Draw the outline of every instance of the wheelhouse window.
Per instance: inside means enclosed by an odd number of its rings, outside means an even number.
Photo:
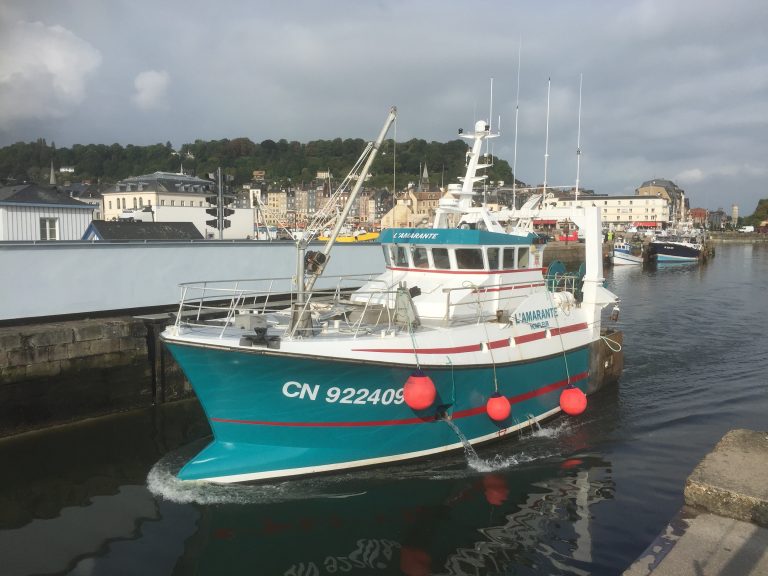
[[[499,269],[499,255],[500,249],[496,247],[491,247],[493,248],[488,248],[486,252],[488,261],[488,268],[491,270],[495,270]]]
[[[58,240],[58,218],[40,218],[40,240]]]
[[[527,268],[529,263],[529,248],[525,247],[519,247],[518,250],[518,255],[517,268]]]
[[[448,249],[444,248],[432,248],[431,252],[432,252],[433,265],[435,269],[450,269],[450,261]]]
[[[395,246],[394,249],[393,259],[395,267],[408,267],[409,265],[407,253],[405,246]]]
[[[459,248],[455,250],[457,265],[458,269],[482,270],[485,267],[483,266],[482,249]]]
[[[504,249],[503,252],[502,269],[513,269],[516,267],[515,262],[515,248],[510,247]]]
[[[414,267],[419,268],[429,268],[428,253],[427,248],[421,247],[412,247],[411,252]]]

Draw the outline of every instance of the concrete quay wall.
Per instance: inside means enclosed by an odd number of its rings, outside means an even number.
[[[158,324],[130,317],[89,319],[26,325],[0,327],[0,437],[25,431],[186,397],[192,393],[176,364],[160,344],[157,337],[165,322]]]

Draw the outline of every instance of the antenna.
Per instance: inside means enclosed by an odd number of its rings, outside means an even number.
[[[551,78],[548,78],[547,101],[546,126],[545,151],[544,162],[544,176],[542,196],[542,204],[545,198],[546,192],[547,180],[548,150],[549,128],[550,102]]]
[[[492,76],[490,79],[490,93],[489,114],[488,118],[489,126],[489,132],[492,132],[492,126],[489,125],[492,123],[493,107],[493,82],[494,78]],[[486,155],[488,157],[490,144],[489,140],[486,140]]]
[[[577,157],[576,174],[575,199],[577,202],[578,198],[580,169],[580,160],[581,154],[580,141],[581,121],[582,99],[582,91],[583,73],[580,74],[579,97],[578,122],[577,139],[577,148],[576,153]]]
[[[512,193],[513,197],[513,209],[516,209],[516,187],[517,175],[516,171],[517,155],[518,127],[519,103],[520,81],[521,58],[522,36],[519,41],[518,63],[517,78],[517,92],[516,96],[515,119],[514,151],[513,158],[513,189]]]

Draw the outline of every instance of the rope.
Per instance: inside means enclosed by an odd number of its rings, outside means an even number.
[[[456,397],[455,392],[456,387],[455,382],[454,366],[449,356],[447,356],[446,359],[450,367],[451,371],[452,390],[451,401],[451,407],[455,406]]]
[[[567,380],[567,385],[571,384],[570,380],[571,380],[567,357],[562,332],[560,329],[559,320],[559,315],[557,312],[555,315],[555,322],[558,329],[558,334],[564,359],[564,363],[566,372]],[[547,298],[549,302],[553,307],[560,308],[560,306],[555,306],[553,298],[553,293],[547,290]]]
[[[475,291],[478,309],[478,321],[482,323],[485,335],[485,341],[489,351],[492,365],[493,375],[493,382],[496,394],[499,394],[499,389],[497,377],[496,365],[487,330],[487,323],[482,320],[482,305],[480,302],[480,297],[479,286],[469,281],[466,281],[462,283],[463,287],[471,288]]]
[[[421,371],[419,358],[418,356],[413,327],[411,319],[409,314],[407,320],[407,324],[408,332],[410,337],[416,364],[417,371]],[[395,305],[397,308],[397,300]]]
[[[606,342],[606,344],[612,352],[620,352],[622,349],[621,343],[620,343],[605,336],[601,336],[601,339]],[[616,345],[616,348],[610,345],[612,344]]]

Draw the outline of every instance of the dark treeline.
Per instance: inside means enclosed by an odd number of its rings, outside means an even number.
[[[175,151],[170,143],[144,146],[91,144],[60,148],[42,139],[28,143],[20,142],[0,149],[0,179],[9,182],[34,182],[42,184],[49,182],[51,162],[57,171],[62,167],[74,167],[74,174],[65,175],[71,182],[90,181],[104,187],[125,178],[160,171],[183,172],[205,178],[219,167],[228,175],[233,177],[236,185],[251,181],[253,170],[264,170],[270,186],[280,186],[309,184],[320,171],[330,171],[334,178],[341,179],[349,172],[367,143],[361,139],[316,140],[307,143],[266,140],[256,144],[246,137],[213,141],[198,140]],[[467,144],[460,139],[444,143],[414,139],[395,145],[392,140],[385,141],[373,166],[371,185],[375,187],[402,188],[410,181],[417,181],[426,163],[432,185],[446,185],[464,173]],[[512,172],[507,161],[494,158],[494,165],[488,172],[490,180],[511,182]]]

